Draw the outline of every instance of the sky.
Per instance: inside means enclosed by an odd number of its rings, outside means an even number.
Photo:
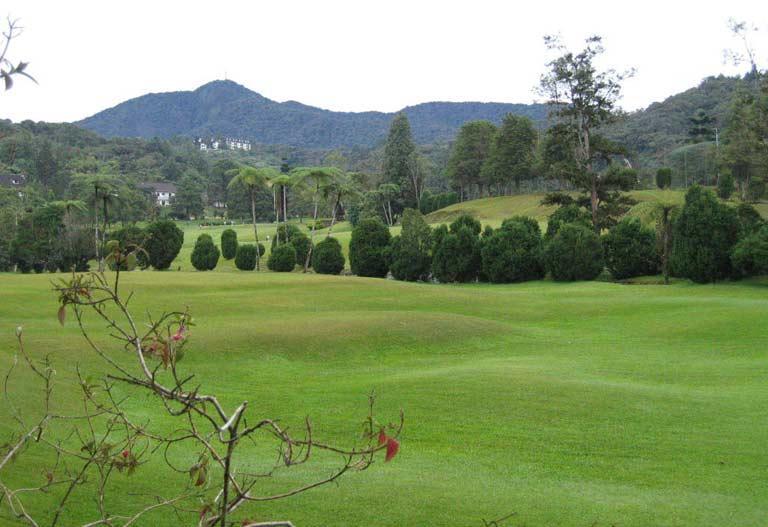
[[[7,0],[0,5],[0,14],[20,19],[24,32],[11,43],[7,58],[26,61],[39,84],[20,79],[11,91],[0,93],[0,118],[74,122],[131,98],[151,92],[191,90],[212,80],[228,78],[276,101],[292,100],[336,111],[392,111],[427,101],[486,101],[527,103],[542,99],[535,89],[551,55],[542,43],[544,34],[559,34],[570,49],[578,49],[587,35],[601,34],[606,49],[599,66],[621,70],[636,68],[636,75],[624,83],[623,109],[638,109],[694,86],[707,76],[745,71],[723,61],[724,49],[742,49],[728,29],[728,18],[749,21],[761,30],[752,36],[764,62],[768,51],[768,1],[703,1],[514,1],[348,0],[155,1]]]

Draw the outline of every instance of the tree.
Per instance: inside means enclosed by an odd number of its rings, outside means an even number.
[[[656,236],[653,230],[643,226],[638,218],[625,218],[603,236],[602,240],[605,253],[606,265],[614,278],[620,280],[637,276],[657,274],[659,266],[659,260],[656,248],[657,244]]]
[[[442,283],[460,282],[470,282],[476,280],[481,270],[480,240],[479,236],[481,229],[480,223],[471,216],[464,214],[452,222],[448,230],[443,231],[439,229],[435,231],[432,264],[432,274]]]
[[[368,218],[359,221],[352,231],[349,248],[349,257],[351,270],[353,274],[366,277],[386,277],[388,271],[387,260],[387,252],[391,237],[389,229],[378,218]]]
[[[167,270],[180,251],[183,244],[184,237],[184,233],[173,221],[167,220],[159,220],[148,225],[146,229],[147,238],[144,244],[144,248],[147,253],[149,262],[156,270]]]
[[[489,157],[483,168],[483,179],[489,184],[496,184],[503,187],[513,181],[516,192],[519,192],[522,180],[531,179],[535,158],[536,143],[538,135],[531,120],[526,117],[507,114],[493,140]]]
[[[281,210],[282,212],[282,220],[285,225],[287,222],[287,189],[292,187],[294,183],[293,179],[289,174],[280,172],[280,174],[274,176],[270,179],[269,184],[273,191],[273,201],[275,208],[276,225],[280,223]],[[276,235],[279,243],[279,228]],[[279,196],[276,194],[279,188]]]
[[[240,187],[245,189],[250,199],[252,221],[255,238],[255,242],[258,246],[259,241],[257,224],[256,205],[256,196],[257,190],[264,187],[270,178],[275,178],[278,174],[276,169],[270,167],[262,168],[256,168],[248,166],[242,166],[230,172],[232,178],[228,186],[228,191]],[[257,253],[256,264],[256,271],[260,271],[260,257]]]
[[[391,124],[384,150],[382,172],[384,181],[399,186],[408,202],[418,205],[423,190],[422,181],[415,179],[412,172],[414,168],[414,160],[417,155],[416,147],[412,138],[410,125],[407,116],[401,112],[394,117]]]
[[[237,233],[232,229],[225,229],[221,235],[221,248],[222,256],[227,260],[235,258],[237,253],[238,248]]]
[[[691,142],[695,144],[697,143],[713,141],[714,139],[714,130],[715,120],[703,109],[699,107],[689,119],[690,126],[688,134]]]
[[[106,242],[105,236],[109,223],[109,211],[118,205],[120,198],[119,191],[119,182],[115,176],[103,174],[78,174],[72,177],[72,186],[79,188],[88,196],[87,200],[93,208],[94,218],[94,233],[96,258],[99,263],[99,270],[103,271],[104,267],[102,248]],[[101,209],[103,222],[100,236],[99,231],[99,209]]]
[[[431,229],[420,212],[413,209],[406,209],[403,214],[401,235],[391,238],[388,258],[390,271],[395,279],[408,281],[427,280],[429,276],[431,265]]]
[[[499,283],[519,282],[544,278],[545,273],[542,258],[543,243],[538,222],[526,217],[516,217],[504,221],[501,228],[490,231],[484,235],[481,250],[482,268],[483,274],[490,282]]]
[[[320,274],[325,274],[338,275],[344,269],[345,263],[345,259],[343,255],[341,246],[337,239],[328,236],[327,238],[318,243],[313,253],[312,266],[315,271]]]
[[[317,223],[318,207],[322,189],[326,186],[332,185],[335,182],[341,181],[343,177],[343,173],[340,169],[333,167],[303,167],[294,169],[291,174],[295,181],[295,185],[300,187],[309,188],[312,194],[313,208],[313,222],[310,237],[310,247],[305,259],[301,264],[303,265],[303,272],[307,272],[311,262],[312,248],[314,244],[314,236]]]
[[[172,200],[172,206],[177,215],[186,219],[195,218],[199,218],[204,215],[205,205],[203,195],[205,185],[199,173],[193,169],[189,169],[184,172],[181,178],[178,185],[176,194]]]
[[[589,194],[593,224],[596,230],[600,229],[598,210],[600,203],[600,192],[604,185],[607,174],[599,172],[598,161],[609,161],[611,154],[620,153],[615,146],[595,133],[597,129],[615,120],[615,107],[621,92],[621,82],[633,72],[618,73],[613,70],[598,71],[593,62],[604,50],[601,37],[594,36],[587,39],[583,50],[576,54],[566,50],[556,37],[546,37],[545,42],[548,48],[562,54],[547,65],[549,71],[542,76],[540,84],[541,91],[547,98],[553,114],[558,120],[557,128],[551,128],[550,137],[557,138],[562,146],[561,172],[558,176],[566,178]]]
[[[546,244],[545,253],[545,264],[553,279],[559,281],[593,280],[601,273],[604,267],[603,249],[599,237],[593,230],[578,224],[566,224],[561,227],[553,238]]]
[[[6,30],[2,33],[2,42],[0,42],[0,49],[3,49],[0,53],[0,77],[3,80],[6,91],[13,87],[13,76],[22,76],[27,78],[36,83],[37,81],[25,71],[29,64],[21,61],[15,65],[7,56],[11,41],[21,34],[22,29],[18,24],[18,20],[13,20],[8,17]]]
[[[734,248],[731,257],[731,261],[736,274],[741,277],[745,277],[761,275],[768,275],[768,225],[763,225],[760,229],[748,235],[737,243]]]
[[[672,193],[666,191],[658,200],[650,204],[650,212],[656,223],[657,235],[661,268],[664,279],[665,285],[669,285],[670,267],[670,260],[672,248],[673,232],[674,221],[678,212],[680,207]]]
[[[214,270],[220,257],[220,249],[215,245],[211,236],[207,234],[201,234],[196,241],[191,257],[191,264],[199,271]]]
[[[724,200],[728,200],[731,196],[735,190],[734,180],[729,171],[725,173],[720,175],[717,182],[717,193],[720,198]]]
[[[701,283],[712,282],[724,279],[732,275],[732,269],[730,257],[731,251],[738,239],[739,224],[736,212],[730,207],[719,201],[712,191],[694,185],[686,194],[685,203],[674,224],[674,234],[671,258],[672,267],[676,275]]]
[[[547,225],[546,236],[548,240],[554,237],[562,226],[566,224],[579,224],[587,227],[591,226],[591,216],[586,210],[578,205],[574,202],[560,207],[549,216]]]
[[[454,187],[458,188],[462,201],[470,194],[473,186],[478,186],[481,196],[483,188],[489,188],[490,180],[481,177],[482,170],[489,158],[497,131],[496,126],[488,121],[473,121],[463,124],[459,131],[451,151],[446,172]]]
[[[656,184],[659,189],[666,189],[671,187],[672,181],[672,169],[668,167],[662,167],[657,170],[656,175]]]

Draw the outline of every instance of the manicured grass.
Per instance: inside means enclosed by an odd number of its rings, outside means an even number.
[[[236,518],[291,519],[298,526],[469,526],[516,511],[511,526],[763,526],[768,515],[768,487],[762,484],[768,464],[768,362],[764,351],[768,336],[768,288],[765,281],[699,286],[679,282],[671,286],[536,282],[509,286],[412,284],[364,278],[266,273],[144,272],[124,274],[124,287],[135,291],[134,313],[189,306],[197,321],[183,367],[196,373],[205,390],[219,392],[230,409],[246,398],[257,416],[276,417],[296,428],[305,415],[313,416],[317,435],[344,442],[358,434],[368,392],[377,390],[379,416],[392,420],[401,406],[407,415],[401,453],[396,459],[289,500],[250,507]],[[59,328],[49,275],[4,275],[0,275],[0,363],[7,368],[14,352],[14,327],[23,324],[28,350],[38,357],[51,352],[60,379],[70,379],[76,363],[87,372],[101,369],[72,324]],[[130,492],[164,492],[180,478],[157,463],[116,479],[119,501]],[[334,460],[320,457],[317,463],[263,484],[269,490],[330,473]],[[12,468],[16,481],[41,479],[45,461],[31,453]],[[171,430],[172,422],[155,417],[156,403],[143,397],[132,404],[135,414],[151,417],[152,425]],[[18,381],[11,386],[16,400],[32,410],[37,387]],[[153,515],[141,525],[175,526],[183,524],[167,513]],[[75,409],[74,388],[59,392],[56,405]],[[77,515],[83,516],[93,503],[79,493]]]

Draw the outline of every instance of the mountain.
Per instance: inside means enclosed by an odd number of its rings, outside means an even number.
[[[218,81],[209,82],[193,91],[153,93],[129,100],[85,119],[76,124],[107,137],[143,137],[202,136],[217,135],[241,137],[265,144],[279,144],[311,148],[327,148],[361,146],[370,147],[382,141],[386,136],[393,113],[373,112],[335,112],[290,101],[281,103],[271,100],[232,81]],[[453,139],[461,125],[468,121],[482,119],[498,123],[508,113],[527,116],[541,126],[546,119],[547,112],[546,105],[467,102],[430,102],[402,109],[409,117],[415,139],[420,145]]]

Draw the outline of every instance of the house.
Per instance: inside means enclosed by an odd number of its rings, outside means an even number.
[[[8,188],[17,190],[19,197],[23,196],[22,188],[26,185],[27,177],[22,174],[0,174],[0,187]]]
[[[177,190],[176,186],[172,183],[158,182],[152,183],[142,183],[138,185],[140,189],[152,195],[155,201],[158,206],[168,206],[171,204],[171,200],[175,197]]]
[[[251,151],[251,144],[249,140],[228,137],[221,141],[217,139],[211,138],[206,139],[206,138],[199,137],[195,139],[195,143],[201,151],[226,149],[233,150]]]

